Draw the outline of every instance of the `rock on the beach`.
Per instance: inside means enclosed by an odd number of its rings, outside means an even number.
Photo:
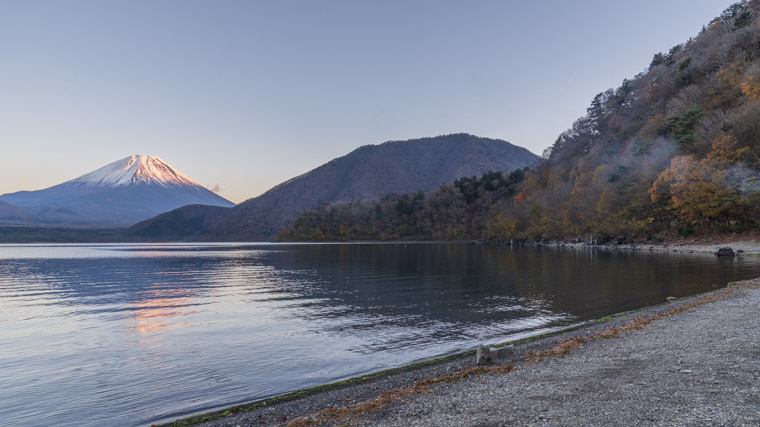
[[[715,251],[715,255],[720,257],[724,256],[727,257],[731,257],[735,256],[735,253],[732,248],[728,247],[723,247],[725,248],[720,248],[716,253]]]
[[[476,354],[476,363],[479,365],[484,365],[490,363],[504,363],[512,360],[514,355],[513,349],[513,345],[492,350],[490,348],[483,345],[479,345]]]

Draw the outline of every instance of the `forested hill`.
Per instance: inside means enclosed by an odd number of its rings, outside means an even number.
[[[209,228],[203,238],[209,240],[271,240],[283,228],[290,225],[301,213],[328,202],[376,199],[391,193],[401,193],[418,190],[430,191],[445,183],[449,183],[464,175],[481,174],[490,170],[506,172],[532,165],[538,161],[538,157],[527,150],[502,140],[484,138],[462,133],[449,135],[363,146],[342,157],[333,160],[309,172],[279,185],[260,196],[246,201],[229,210]]]
[[[432,239],[439,240],[475,238],[490,234],[489,224],[498,213],[509,208],[519,183],[523,180],[527,168],[516,170],[507,175],[500,172],[487,172],[480,177],[462,178],[426,194],[421,191],[403,194],[392,194],[375,201],[340,202],[324,205],[299,217],[294,225],[279,233],[278,240],[284,241],[399,240],[410,239],[421,240]]]
[[[586,237],[590,234],[635,236],[676,235],[715,232],[747,232],[760,230],[760,51],[759,1],[736,2],[708,24],[695,37],[654,56],[646,71],[623,81],[621,86],[595,95],[585,115],[572,124],[544,154],[544,162],[523,176],[470,178],[463,184],[444,186],[429,194],[409,194],[372,202],[324,206],[303,216],[279,237],[288,240],[334,240],[379,238],[484,238],[496,240]]]

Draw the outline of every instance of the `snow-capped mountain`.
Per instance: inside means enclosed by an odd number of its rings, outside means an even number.
[[[151,183],[166,187],[187,186],[200,186],[200,185],[159,158],[154,156],[134,155],[117,161],[63,184],[95,186],[105,187],[109,186],[114,187],[144,183]]]
[[[233,203],[210,191],[174,168],[158,157],[139,155],[133,155],[71,180],[42,190],[11,193],[0,196],[1,200],[26,210],[43,219],[61,224],[85,226],[122,226],[129,225],[173,209],[190,204],[200,204],[231,207]]]

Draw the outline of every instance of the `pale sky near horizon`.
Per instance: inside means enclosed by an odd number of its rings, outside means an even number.
[[[711,0],[573,1],[443,1],[439,0],[247,1],[0,0],[0,141],[3,160],[0,169],[0,193],[47,188],[133,154],[157,155],[190,177],[207,186],[219,185],[222,196],[238,203],[366,144],[462,132],[505,140],[539,154],[584,113],[593,96],[645,70],[654,54],[686,41],[734,1]]]

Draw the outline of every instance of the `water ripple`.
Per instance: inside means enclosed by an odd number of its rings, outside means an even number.
[[[0,415],[8,425],[146,425],[185,414],[264,397],[474,347],[480,342],[497,342],[555,329],[567,324],[663,301],[666,296],[680,297],[760,273],[760,260],[742,258],[729,262],[699,256],[494,248],[463,244],[347,245],[304,245],[174,244],[170,245],[0,245]]]

